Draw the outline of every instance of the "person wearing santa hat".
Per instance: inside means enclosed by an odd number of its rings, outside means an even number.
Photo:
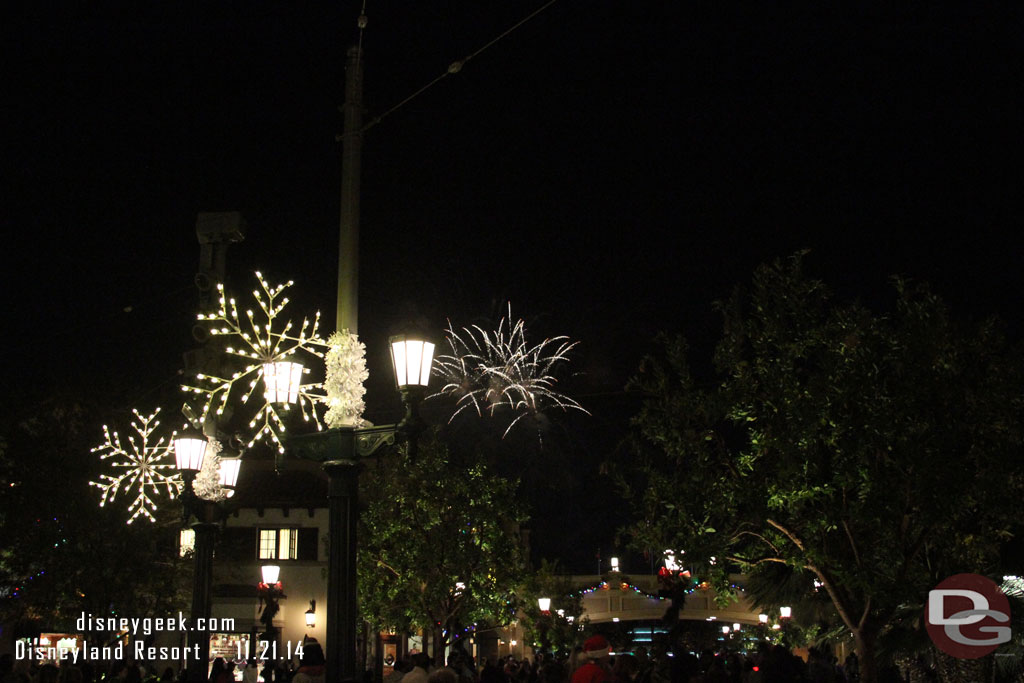
[[[600,635],[595,635],[585,641],[583,648],[583,653],[587,661],[572,676],[571,683],[611,683],[612,679],[610,668],[610,645],[606,638]]]

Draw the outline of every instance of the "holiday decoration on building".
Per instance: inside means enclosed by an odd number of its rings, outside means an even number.
[[[480,415],[494,415],[503,408],[509,409],[514,416],[504,433],[505,437],[523,418],[536,416],[546,409],[577,410],[590,415],[577,401],[556,389],[558,381],[553,373],[556,367],[569,361],[569,352],[578,344],[562,335],[531,346],[526,339],[525,322],[521,319],[513,325],[509,308],[509,317],[501,319],[496,330],[489,332],[476,325],[465,327],[458,333],[449,322],[447,341],[450,353],[437,356],[436,369],[446,383],[434,396],[449,396],[458,399],[452,419],[464,410],[473,409]]]
[[[323,427],[320,416],[324,405],[323,384],[303,381],[309,370],[305,365],[311,356],[322,359],[327,344],[318,334],[319,312],[312,318],[304,318],[295,335],[293,322],[287,320],[281,325],[283,311],[290,300],[281,293],[294,283],[272,286],[256,271],[259,288],[251,292],[258,308],[245,310],[244,319],[240,316],[236,300],[226,296],[223,285],[218,284],[219,306],[217,312],[197,315],[199,320],[209,323],[211,334],[226,339],[225,351],[238,368],[219,375],[200,373],[195,376],[195,383],[183,385],[182,389],[204,399],[200,419],[204,421],[211,412],[221,417],[230,401],[257,407],[248,423],[247,448],[262,439],[269,439],[283,454],[282,437],[286,428],[282,417],[297,403],[304,420],[314,422],[319,430]]]
[[[102,491],[100,502],[101,507],[115,500],[119,493],[136,494],[129,505],[127,523],[130,524],[141,515],[146,517],[152,522],[156,521],[153,513],[157,508],[156,498],[163,493],[171,500],[180,492],[181,482],[175,471],[172,440],[174,435],[156,437],[155,433],[160,424],[156,418],[160,411],[158,407],[153,413],[145,418],[135,409],[131,426],[135,433],[127,436],[127,448],[118,433],[103,425],[105,443],[90,450],[100,454],[101,461],[112,460],[111,465],[115,474],[100,474],[100,482],[89,482]]]
[[[365,390],[364,383],[368,377],[365,357],[366,347],[357,337],[346,329],[332,334],[328,340],[328,350],[325,355],[326,375],[324,386],[326,392],[327,410],[324,421],[331,427],[351,426],[359,427],[364,425],[365,421],[362,416],[365,406],[364,400]]]

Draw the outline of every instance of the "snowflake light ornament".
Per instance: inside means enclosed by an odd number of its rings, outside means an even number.
[[[294,282],[272,286],[256,271],[260,288],[252,291],[259,313],[250,308],[245,311],[245,322],[240,318],[236,300],[225,296],[223,284],[218,284],[219,306],[215,313],[199,314],[197,319],[211,323],[211,334],[228,338],[232,344],[225,347],[227,354],[244,363],[239,369],[224,376],[200,373],[196,375],[196,384],[182,386],[182,390],[204,397],[201,420],[205,420],[211,411],[221,416],[232,397],[247,405],[252,399],[257,406],[255,415],[249,420],[248,448],[261,439],[270,439],[281,453],[285,452],[281,440],[286,429],[281,413],[290,410],[290,403],[298,403],[304,420],[314,422],[318,430],[323,428],[320,416],[323,406],[322,383],[302,383],[301,377],[287,377],[295,380],[286,395],[278,393],[280,373],[297,372],[297,366],[287,363],[301,363],[301,351],[322,358],[327,344],[318,334],[319,311],[312,320],[304,318],[296,336],[291,331],[295,325],[288,320],[278,332],[274,327],[290,300],[281,293]],[[302,374],[308,374],[308,368],[302,368]]]
[[[101,490],[100,508],[114,500],[120,491],[136,493],[135,497],[129,505],[127,523],[130,524],[141,515],[146,517],[152,522],[156,521],[153,513],[157,508],[155,497],[163,491],[171,500],[180,492],[181,482],[175,471],[173,452],[173,433],[170,439],[162,436],[153,440],[154,432],[161,423],[156,418],[161,409],[157,408],[150,416],[144,417],[135,409],[131,425],[136,433],[128,435],[128,448],[124,445],[118,433],[103,425],[105,443],[92,449],[92,453],[100,453],[101,460],[115,459],[112,464],[115,474],[100,474],[100,482],[89,482]]]
[[[566,411],[570,409],[589,414],[576,400],[556,390],[557,378],[552,374],[556,365],[569,361],[569,353],[577,344],[565,336],[551,338],[530,347],[526,339],[525,321],[521,320],[512,325],[510,308],[508,318],[502,318],[496,330],[489,332],[476,325],[463,329],[460,335],[449,322],[447,341],[451,353],[438,355],[434,371],[444,379],[445,385],[429,398],[444,396],[455,397],[457,407],[449,422],[465,409],[473,408],[481,417],[485,412],[492,416],[502,407],[510,408],[515,416],[504,432],[504,438],[521,419],[537,415],[547,408],[553,407]]]

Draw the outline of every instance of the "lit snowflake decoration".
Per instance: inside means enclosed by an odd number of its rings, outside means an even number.
[[[361,427],[365,422],[363,418],[365,389],[364,384],[368,377],[365,358],[365,346],[356,335],[345,330],[333,334],[328,338],[329,349],[325,355],[326,370],[325,387],[328,408],[325,417],[327,424],[332,427],[351,426]]]
[[[251,309],[246,310],[244,324],[240,318],[235,298],[226,298],[223,285],[218,284],[219,308],[215,313],[199,314],[197,319],[211,323],[211,334],[229,338],[239,346],[226,346],[228,354],[245,362],[244,367],[228,376],[197,374],[195,385],[183,385],[182,390],[205,397],[200,421],[211,412],[222,415],[230,399],[237,396],[243,405],[255,397],[258,408],[248,425],[252,431],[246,447],[251,447],[257,440],[269,438],[277,447],[279,452],[285,452],[281,442],[285,428],[281,412],[290,410],[289,403],[272,403],[266,395],[264,377],[264,365],[286,361],[300,362],[299,351],[322,358],[327,343],[318,335],[319,311],[312,320],[304,317],[297,336],[291,333],[294,324],[288,320],[279,332],[273,327],[290,300],[281,293],[294,282],[271,287],[260,273],[255,273],[261,288],[252,292],[260,314]],[[323,428],[319,413],[323,407],[322,383],[304,383],[298,389],[297,400],[304,420],[314,422],[318,430]],[[304,375],[310,370],[304,367]]]
[[[180,490],[181,484],[178,474],[165,475],[168,470],[174,471],[172,434],[171,439],[160,437],[153,441],[154,432],[160,424],[156,417],[160,411],[158,407],[150,416],[144,417],[136,410],[132,410],[136,418],[130,423],[136,434],[128,436],[128,449],[124,446],[118,433],[112,432],[104,424],[105,443],[90,450],[94,453],[100,453],[101,460],[115,459],[112,463],[115,474],[100,474],[100,482],[89,482],[102,490],[100,507],[114,500],[120,491],[128,492],[133,491],[137,494],[128,507],[128,525],[142,514],[152,522],[156,521],[153,512],[158,508],[154,497],[164,491],[172,500]]]
[[[503,318],[494,332],[488,332],[475,325],[456,333],[450,322],[446,337],[451,354],[439,355],[436,360],[435,371],[446,383],[434,396],[456,397],[456,408],[449,422],[464,410],[472,408],[480,415],[494,415],[499,408],[508,407],[516,415],[504,432],[503,437],[523,418],[537,415],[547,408],[570,409],[589,414],[576,400],[556,390],[557,378],[551,373],[558,364],[569,361],[569,353],[579,342],[572,342],[565,336],[554,337],[531,347],[527,342],[524,320],[520,320],[512,326],[510,309],[508,318]]]

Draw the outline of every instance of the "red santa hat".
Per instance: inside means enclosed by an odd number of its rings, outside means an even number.
[[[600,635],[595,635],[585,641],[583,646],[584,654],[591,659],[598,659],[610,654],[610,645],[606,638]]]

